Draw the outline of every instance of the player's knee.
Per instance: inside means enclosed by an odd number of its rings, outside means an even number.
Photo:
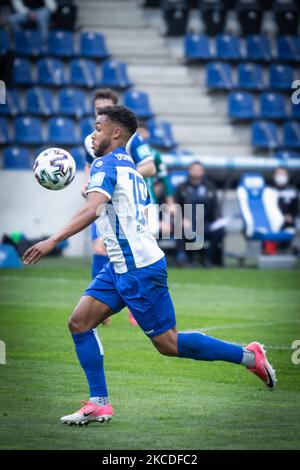
[[[153,343],[158,352],[163,355],[168,356],[177,356],[178,354],[177,341],[176,342],[174,338],[170,339],[168,340],[170,341],[155,341],[154,339]]]
[[[71,315],[68,320],[68,327],[71,333],[79,333],[85,331],[81,328],[83,328],[82,322],[73,315]]]

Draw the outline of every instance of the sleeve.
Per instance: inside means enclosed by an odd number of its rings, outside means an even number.
[[[126,150],[128,154],[132,157],[136,166],[138,166],[149,161],[154,161],[154,156],[149,146],[139,134],[134,134],[128,142],[126,146]]]
[[[182,195],[183,185],[181,184],[177,186],[174,195],[174,202],[182,206],[183,206],[184,203]]]
[[[92,147],[92,144],[91,135],[88,135],[85,139],[84,141],[84,145],[86,153],[86,163],[91,166],[95,158]]]
[[[173,189],[169,178],[167,169],[166,165],[163,161],[159,152],[155,152],[155,163],[157,170],[157,177],[162,183],[164,187],[164,191],[166,196],[172,196],[173,194]]]
[[[29,9],[25,6],[22,0],[12,0],[12,7],[14,11],[15,12],[20,14],[24,14],[24,15],[28,13]]]
[[[102,193],[110,199],[111,199],[113,193],[116,185],[117,178],[117,174],[115,165],[108,161],[102,162],[101,157],[93,161],[90,172],[90,176],[86,193],[94,192],[98,192]]]

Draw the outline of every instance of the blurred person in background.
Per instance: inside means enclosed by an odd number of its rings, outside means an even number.
[[[179,266],[186,266],[189,261],[189,257],[193,257],[195,262],[194,251],[186,251],[185,247],[187,240],[184,235],[184,229],[190,229],[195,230],[195,212],[194,208],[199,204],[204,204],[204,241],[208,243],[208,247],[203,248],[202,255],[202,263],[206,268],[214,265],[223,266],[223,250],[224,226],[223,219],[220,218],[220,208],[217,196],[217,191],[213,182],[206,176],[204,167],[200,162],[196,161],[188,167],[188,177],[187,181],[179,185],[175,191],[174,196],[174,200],[181,208],[183,218],[182,221],[183,235],[177,242],[177,249],[178,251],[176,259]],[[187,219],[184,210],[184,204],[188,204],[193,207],[192,214],[192,220]]]
[[[281,211],[284,217],[284,223],[281,229],[291,228],[295,228],[295,220],[299,213],[299,193],[297,189],[294,185],[290,183],[290,176],[287,168],[279,167],[275,169],[273,176],[273,186],[277,193],[278,197],[278,204]]]
[[[8,19],[14,37],[18,31],[27,23],[32,23],[36,25],[40,32],[44,43],[46,43],[48,36],[50,16],[57,10],[57,4],[56,0],[11,0],[11,7],[12,13]]]

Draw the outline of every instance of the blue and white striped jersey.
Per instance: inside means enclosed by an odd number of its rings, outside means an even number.
[[[101,234],[110,260],[114,266],[116,273],[123,273],[133,269],[147,266],[161,259],[164,255],[163,251],[159,248],[155,239],[150,232],[145,215],[145,209],[150,201],[145,181],[137,170],[132,158],[128,154],[125,149],[120,147],[107,155],[94,160],[91,167],[87,193],[97,191],[106,195],[109,199],[97,221],[97,228]]]

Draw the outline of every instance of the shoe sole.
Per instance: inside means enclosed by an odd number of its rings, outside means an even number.
[[[103,416],[96,418],[84,420],[76,421],[61,421],[61,423],[66,425],[73,426],[86,426],[91,423],[101,423],[99,424],[108,423],[112,418],[112,416],[108,415],[103,415]]]

